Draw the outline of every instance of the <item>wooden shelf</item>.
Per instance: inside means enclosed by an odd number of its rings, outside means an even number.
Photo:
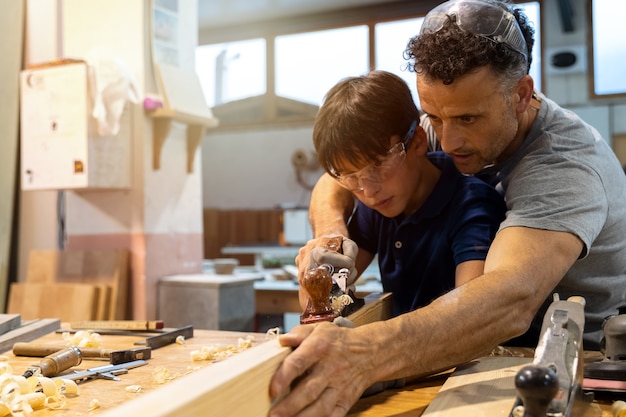
[[[170,132],[173,120],[187,125],[187,172],[192,174],[195,154],[203,138],[206,128],[215,127],[219,124],[218,119],[214,118],[208,118],[199,116],[170,109],[157,109],[148,113],[153,120],[153,169],[156,170],[160,169],[160,159],[162,147]]]

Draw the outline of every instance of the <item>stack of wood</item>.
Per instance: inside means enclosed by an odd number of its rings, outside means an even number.
[[[128,250],[73,251],[32,251],[29,257],[28,270],[25,282],[11,283],[7,313],[21,314],[21,319],[28,320],[46,317],[57,318],[64,322],[80,320],[117,320],[126,319],[130,309],[128,305],[129,295],[129,281],[128,277],[129,255]]]
[[[22,321],[20,314],[0,314],[0,352],[4,352],[10,350],[16,342],[28,342],[47,334],[60,328],[60,319],[40,319],[28,321]]]

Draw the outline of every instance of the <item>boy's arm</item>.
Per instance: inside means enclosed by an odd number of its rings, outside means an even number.
[[[456,268],[455,279],[455,286],[458,287],[483,274],[485,261],[483,260],[473,260],[459,263]]]

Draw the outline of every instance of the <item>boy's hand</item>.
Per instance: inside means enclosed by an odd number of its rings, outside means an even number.
[[[342,237],[341,251],[327,249],[326,244],[329,238],[329,236],[309,240],[306,245],[300,249],[295,261],[299,271],[299,282],[307,270],[319,267],[320,265],[327,264],[332,265],[336,271],[346,267],[350,272],[350,284],[356,279],[357,273],[355,262],[358,251],[358,248],[355,242],[345,237]]]

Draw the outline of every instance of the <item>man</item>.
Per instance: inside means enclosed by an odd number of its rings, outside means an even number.
[[[280,339],[282,344],[298,348],[286,358],[272,380],[270,391],[275,397],[285,393],[296,378],[290,393],[276,402],[270,416],[344,416],[370,382],[432,372],[475,358],[495,346],[530,330],[542,320],[542,305],[557,291],[562,299],[575,294],[586,299],[585,349],[599,347],[602,320],[626,303],[626,177],[611,149],[594,128],[533,90],[533,79],[527,75],[534,34],[520,10],[509,11],[506,5],[486,0],[459,0],[444,3],[427,14],[419,35],[410,41],[407,51],[414,64],[420,101],[444,150],[450,155],[461,172],[478,175],[492,181],[505,197],[508,210],[486,258],[484,274],[433,301],[430,305],[387,321],[347,330],[334,325],[299,326]],[[352,203],[347,195],[340,193],[331,178],[324,177],[312,196],[311,215],[316,237],[328,234],[348,235],[343,219]],[[310,262],[312,242],[299,254],[300,269]],[[536,333],[530,340],[536,344]]]
[[[477,178],[460,174],[449,156],[442,152],[427,152],[427,135],[417,123],[420,115],[407,85],[400,77],[385,71],[373,71],[363,76],[345,78],[330,89],[316,118],[313,130],[313,141],[322,167],[344,188],[359,200],[349,225],[350,238],[359,246],[355,261],[357,273],[363,272],[377,253],[384,292],[392,292],[392,309],[395,316],[423,306],[444,293],[482,274],[487,251],[505,211],[503,199],[495,189]],[[302,307],[306,306],[307,296],[302,285],[300,291]]]

